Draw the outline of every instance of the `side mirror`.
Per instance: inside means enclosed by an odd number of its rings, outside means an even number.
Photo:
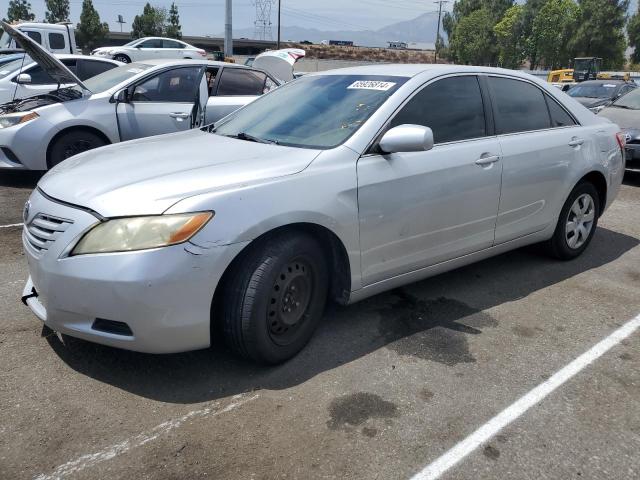
[[[379,143],[380,149],[385,153],[393,153],[412,152],[427,151],[432,149],[434,145],[433,133],[430,128],[418,125],[405,124],[393,128],[386,132]]]
[[[130,100],[129,88],[126,88],[119,91],[115,94],[113,98],[115,103],[128,103]]]
[[[16,83],[21,84],[31,84],[32,80],[31,76],[29,74],[25,73],[20,73],[16,78]]]

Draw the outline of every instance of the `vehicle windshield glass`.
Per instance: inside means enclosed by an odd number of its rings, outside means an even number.
[[[0,37],[0,48],[8,48],[11,42],[11,38],[9,34],[8,33],[3,31],[1,36]]]
[[[570,89],[567,93],[572,97],[604,98],[612,98],[619,85],[603,83],[604,84],[577,85]]]
[[[107,71],[88,79],[83,82],[92,93],[101,93],[118,84],[152,67],[150,65],[139,63],[133,63],[131,64],[117,67]]]
[[[11,74],[20,69],[23,64],[23,59],[19,57],[19,59],[11,61],[7,63],[0,63],[0,79],[6,77]],[[28,57],[24,61],[24,65],[25,67],[33,63]],[[1,62],[1,56],[0,59]]]
[[[614,106],[631,109],[640,110],[640,89],[635,89],[621,97],[612,104]]]
[[[361,127],[364,123],[408,78],[391,76],[353,75],[325,75],[302,78],[291,82],[273,91],[250,104],[216,126],[215,133],[220,135],[245,138],[249,137],[283,145],[315,149],[326,149],[333,148],[343,143]]]
[[[123,46],[127,47],[128,46],[132,46],[140,42],[140,39],[136,39],[134,40],[123,45]]]

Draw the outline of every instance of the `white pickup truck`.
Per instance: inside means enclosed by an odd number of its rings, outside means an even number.
[[[61,23],[55,24],[28,22],[24,22],[13,26],[31,38],[45,49],[56,54],[74,54],[81,53],[78,48],[76,43],[74,27],[71,23]],[[0,55],[10,53],[22,52],[21,46],[16,43],[5,31],[0,38]]]

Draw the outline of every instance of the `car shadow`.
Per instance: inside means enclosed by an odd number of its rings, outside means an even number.
[[[640,187],[640,171],[626,171],[625,174],[623,181],[623,184],[630,186],[633,186]]]
[[[348,307],[330,306],[318,331],[308,346],[295,358],[282,365],[274,367],[259,366],[233,356],[217,339],[211,349],[181,354],[155,355],[136,353],[98,345],[64,336],[43,333],[55,353],[75,371],[143,397],[170,403],[196,403],[262,389],[280,390],[298,385],[321,373],[358,359],[381,348],[388,348],[400,355],[409,355],[449,365],[476,362],[467,345],[469,336],[482,334],[484,329],[496,327],[499,323],[485,311],[492,307],[516,300],[579,274],[612,262],[640,243],[638,239],[600,227],[591,246],[580,258],[569,262],[560,262],[544,256],[534,247],[517,250],[380,295]]]
[[[42,171],[13,171],[9,170],[0,172],[0,187],[27,188],[34,189],[38,182],[46,172]]]

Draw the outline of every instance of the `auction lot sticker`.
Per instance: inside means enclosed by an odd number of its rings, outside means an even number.
[[[397,84],[395,82],[373,81],[357,81],[346,88],[351,89],[361,89],[370,90],[387,91]]]

